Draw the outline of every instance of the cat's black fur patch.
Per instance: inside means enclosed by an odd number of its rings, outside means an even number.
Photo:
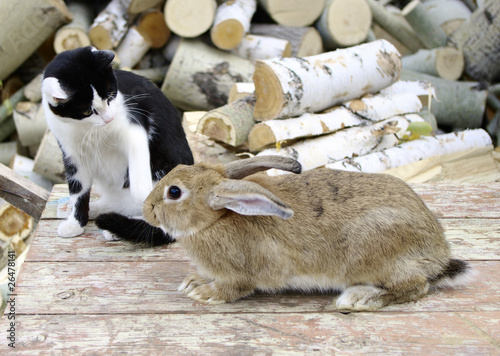
[[[123,96],[129,121],[144,128],[148,136],[152,179],[159,180],[178,164],[193,164],[193,157],[182,127],[180,115],[176,108],[152,82],[130,72],[112,69],[110,64],[114,56],[111,51],[94,51],[90,46],[60,53],[44,70],[44,78],[55,77],[69,97],[63,99],[56,105],[49,104],[49,109],[57,116],[81,120],[92,114],[93,87],[103,100],[115,100],[118,90]],[[148,233],[151,237],[152,244],[163,244],[173,241],[170,237],[165,235],[160,229],[154,228],[141,220],[134,220],[118,214],[107,214],[98,221],[106,222],[106,229],[124,240],[139,242]],[[65,167],[71,193],[77,194],[83,189],[80,183],[74,177],[78,169],[84,169],[74,165],[70,157],[65,157]],[[82,227],[88,223],[88,196],[86,192],[78,201],[75,207],[75,217]],[[130,186],[128,171],[122,182],[116,182],[125,189]],[[115,219],[117,223],[113,223],[110,219]],[[144,242],[149,244],[146,238]]]
[[[137,244],[148,246],[158,246],[174,242],[176,241],[169,235],[165,233],[159,228],[151,226],[143,220],[130,218],[114,213],[109,213],[97,216],[96,223],[99,228],[110,231],[123,240]]]

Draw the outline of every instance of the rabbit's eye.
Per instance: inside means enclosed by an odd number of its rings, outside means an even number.
[[[176,200],[180,198],[182,194],[182,193],[181,189],[177,186],[170,186],[167,191],[167,198],[172,200]]]

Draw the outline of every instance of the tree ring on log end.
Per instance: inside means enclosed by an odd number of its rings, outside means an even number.
[[[112,50],[113,46],[111,37],[109,33],[106,29],[101,26],[96,26],[89,29],[88,35],[93,45],[100,50]]]
[[[212,28],[211,33],[211,40],[218,48],[226,50],[233,49],[237,47],[240,43],[245,35],[245,31],[242,24],[238,20],[232,19],[227,20],[223,21]]]
[[[365,0],[347,0],[342,1],[334,1],[328,10],[327,23],[328,28],[333,40],[341,47],[347,47],[359,44],[365,40],[370,30],[372,14],[369,6]]]
[[[253,80],[255,87],[256,102],[254,112],[254,118],[258,120],[273,118],[277,117],[283,108],[283,90],[280,82],[273,70],[266,64],[257,60],[254,74],[253,75]]]

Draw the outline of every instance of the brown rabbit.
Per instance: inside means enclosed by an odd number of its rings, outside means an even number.
[[[252,294],[256,289],[275,292],[287,289],[313,290],[339,290],[343,292],[336,301],[337,309],[359,311],[375,310],[390,304],[417,300],[428,293],[430,287],[457,284],[459,278],[466,275],[470,268],[464,261],[450,258],[449,248],[441,227],[431,212],[409,186],[401,180],[388,175],[356,173],[326,169],[317,169],[298,174],[290,174],[271,177],[257,171],[274,168],[300,173],[300,165],[294,160],[278,156],[264,156],[233,162],[225,166],[205,164],[190,166],[177,166],[159,182],[144,203],[144,216],[150,224],[160,227],[179,241],[199,271],[186,277],[179,289],[196,301],[213,304],[233,301]]]

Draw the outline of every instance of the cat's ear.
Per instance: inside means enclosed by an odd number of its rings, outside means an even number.
[[[92,52],[98,64],[98,68],[95,69],[99,70],[103,69],[109,66],[113,60],[115,56],[115,55],[112,51],[106,50],[98,50],[94,48],[93,47]]]
[[[42,92],[45,96],[51,105],[56,106],[68,100],[70,96],[61,86],[57,78],[52,77],[48,77],[43,79],[42,86]]]

